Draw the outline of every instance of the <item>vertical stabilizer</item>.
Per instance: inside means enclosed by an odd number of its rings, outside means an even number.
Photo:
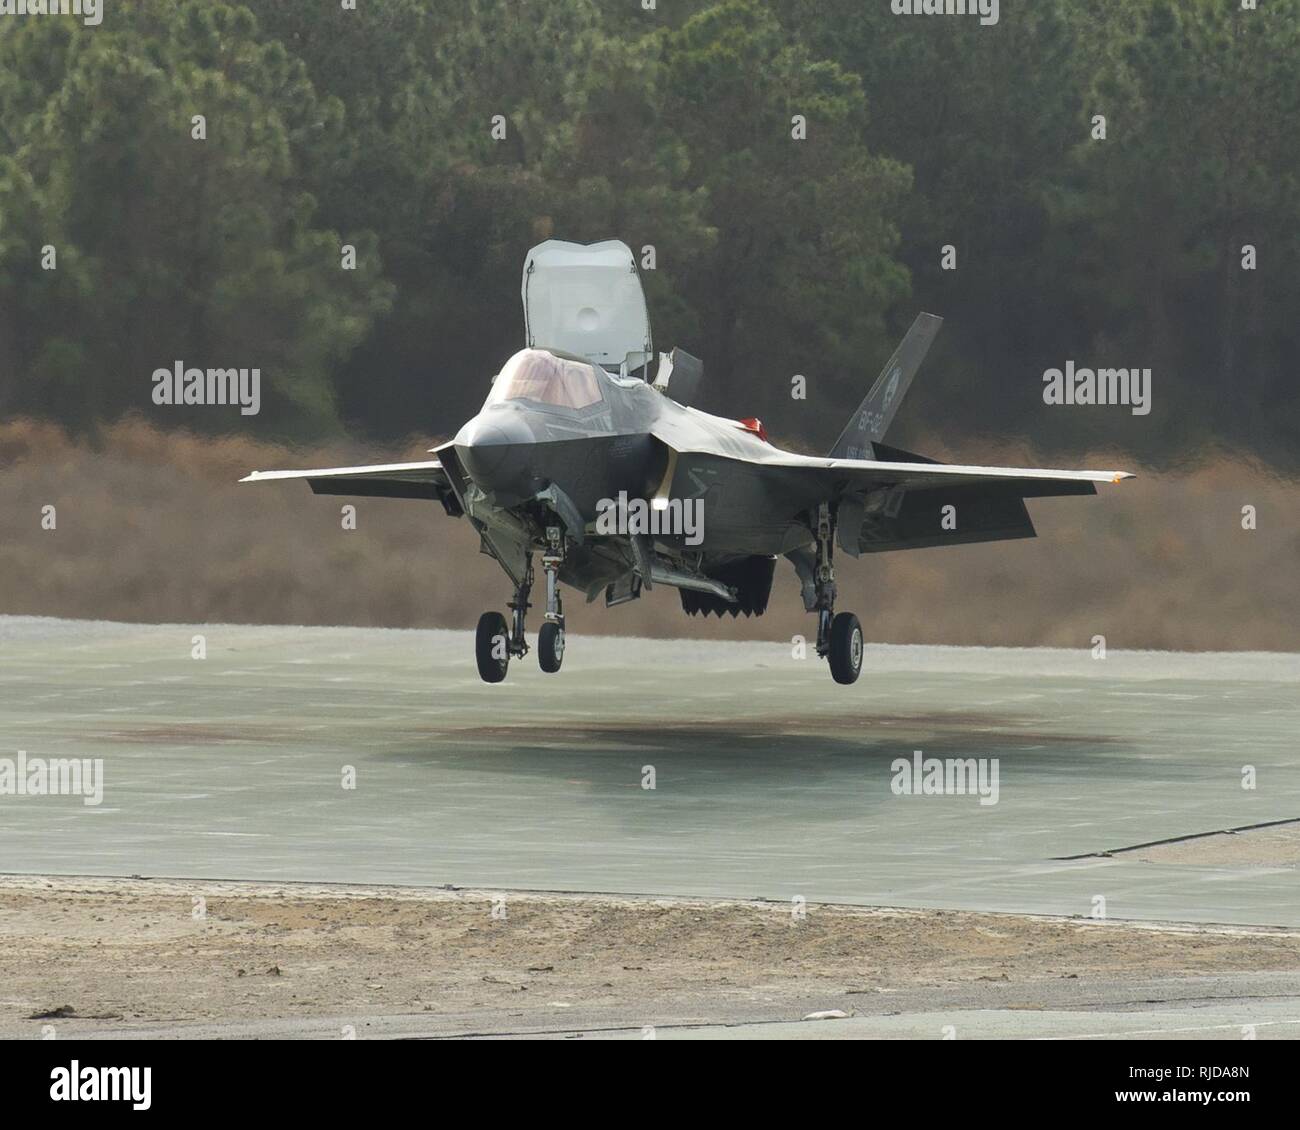
[[[882,441],[917,372],[942,324],[942,318],[921,312],[881,372],[863,401],[828,454],[832,458],[873,459],[873,444]]]

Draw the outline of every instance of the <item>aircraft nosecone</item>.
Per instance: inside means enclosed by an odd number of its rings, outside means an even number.
[[[466,423],[454,439],[454,447],[466,472],[481,489],[499,495],[529,496],[534,492],[532,466],[534,450],[534,434],[519,412],[505,406],[489,408]]]

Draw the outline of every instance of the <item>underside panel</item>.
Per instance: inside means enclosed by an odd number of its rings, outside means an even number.
[[[316,495],[330,495],[368,497],[412,498],[436,500],[443,497],[447,489],[431,483],[414,482],[397,479],[363,479],[345,480],[325,478],[308,478],[307,483]]]

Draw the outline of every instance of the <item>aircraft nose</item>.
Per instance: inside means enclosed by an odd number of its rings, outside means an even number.
[[[532,431],[518,413],[508,410],[488,410],[468,422],[455,437],[454,444],[466,473],[484,490],[499,493],[526,493],[533,438]]]

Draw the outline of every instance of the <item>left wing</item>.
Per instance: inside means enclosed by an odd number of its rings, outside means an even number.
[[[353,467],[297,470],[256,471],[243,478],[241,482],[293,479],[305,479],[315,494],[427,499],[441,501],[449,514],[459,515],[460,509],[447,472],[439,460],[421,462],[369,465]]]

